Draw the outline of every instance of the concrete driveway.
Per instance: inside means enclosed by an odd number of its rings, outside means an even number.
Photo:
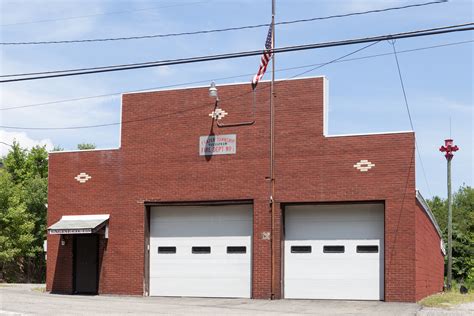
[[[101,314],[114,315],[136,314],[147,315],[415,315],[420,309],[419,305],[411,303],[389,303],[373,301],[339,301],[297,300],[273,300],[225,299],[195,298],[134,297],[126,296],[95,296],[61,295],[44,293],[35,289],[44,287],[39,285],[10,285],[0,284],[0,315],[97,315]]]

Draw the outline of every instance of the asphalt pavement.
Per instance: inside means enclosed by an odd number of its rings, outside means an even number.
[[[45,285],[19,284],[0,284],[0,315],[129,315],[133,314],[148,315],[398,315],[421,315],[426,316],[459,315],[457,314],[431,314],[431,310],[422,310],[418,304],[410,303],[391,303],[375,301],[306,300],[272,300],[228,299],[206,298],[151,297],[116,296],[102,295],[98,296],[64,295],[52,294],[40,291]],[[465,309],[461,315],[467,315],[474,310]]]

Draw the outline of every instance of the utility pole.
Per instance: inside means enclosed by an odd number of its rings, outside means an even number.
[[[453,157],[453,152],[459,150],[458,146],[453,145],[453,139],[445,139],[445,145],[440,147],[440,151],[445,153],[445,157],[447,161],[447,179],[448,201],[448,257],[447,280],[447,286],[448,290],[451,289],[452,283],[452,201],[451,178],[451,161]]]

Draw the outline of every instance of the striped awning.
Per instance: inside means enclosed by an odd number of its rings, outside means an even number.
[[[90,234],[95,233],[106,225],[109,219],[110,215],[108,214],[100,214],[98,215],[81,215],[63,216],[59,221],[48,227],[48,234]]]

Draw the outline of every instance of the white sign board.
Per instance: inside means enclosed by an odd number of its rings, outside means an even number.
[[[200,139],[199,150],[200,156],[216,155],[231,154],[236,154],[236,134],[228,134],[226,135],[215,135],[201,136]]]

